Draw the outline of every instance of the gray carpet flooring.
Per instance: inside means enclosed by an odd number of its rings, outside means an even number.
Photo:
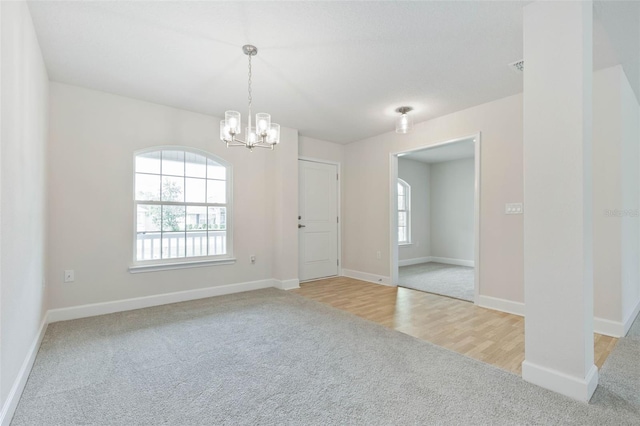
[[[464,300],[473,302],[474,298],[474,268],[433,262],[428,263],[399,267],[399,285],[419,290]]]
[[[636,407],[640,413],[640,316],[634,323],[626,337],[619,339],[614,350],[609,356],[600,372],[599,384],[601,388],[605,389],[612,395],[630,405]]]
[[[518,376],[282,290],[268,289],[52,324],[47,331],[14,418],[12,425],[282,425],[396,425],[400,424],[503,425],[531,424],[594,425],[640,425],[638,408],[600,388],[590,404],[580,403],[522,381]]]

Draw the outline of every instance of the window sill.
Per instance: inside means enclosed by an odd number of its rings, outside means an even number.
[[[152,272],[166,270],[182,269],[202,267],[235,264],[236,260],[235,258],[225,258],[223,259],[215,259],[168,263],[160,263],[144,265],[135,265],[129,267],[129,272],[133,274],[138,273]]]
[[[399,243],[398,245],[401,247],[406,246],[410,246],[414,244],[410,242],[407,243]]]

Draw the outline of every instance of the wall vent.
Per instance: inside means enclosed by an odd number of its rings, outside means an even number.
[[[524,70],[524,60],[520,60],[509,64],[508,66],[514,71],[518,73],[522,73]]]

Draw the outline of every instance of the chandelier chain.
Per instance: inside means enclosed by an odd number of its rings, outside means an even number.
[[[251,54],[249,54],[248,57],[248,95],[249,111],[251,111],[252,103],[252,92],[251,81],[252,77]]]

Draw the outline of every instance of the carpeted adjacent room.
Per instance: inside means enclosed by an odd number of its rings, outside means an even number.
[[[472,267],[453,265],[436,262],[428,262],[419,264],[399,267],[399,285],[401,286],[463,300],[473,302],[474,298],[474,268]]]
[[[12,425],[179,424],[183,425],[238,424],[544,424],[637,424],[640,420],[639,407],[619,398],[609,388],[600,388],[589,406],[529,384],[509,373],[326,306],[280,290],[268,289],[52,324],[46,334]]]

